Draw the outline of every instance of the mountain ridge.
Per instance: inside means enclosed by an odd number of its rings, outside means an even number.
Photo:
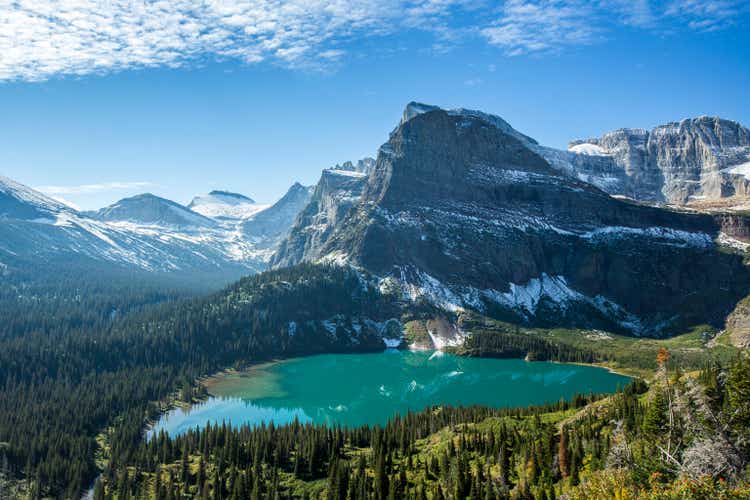
[[[409,103],[402,119],[380,151],[373,172],[357,179],[356,190],[338,194],[349,206],[330,198],[327,206],[314,198],[272,260],[274,268],[302,262],[337,262],[361,267],[381,277],[383,286],[399,288],[410,301],[426,300],[448,311],[468,308],[524,322],[544,321],[545,317],[572,324],[606,327],[642,335],[659,335],[703,318],[719,319],[747,290],[748,274],[736,257],[719,253],[715,241],[722,229],[715,219],[706,215],[671,211],[621,201],[544,158],[547,149],[482,112],[459,112]],[[315,192],[322,194],[331,182],[325,172]],[[695,297],[708,295],[717,303],[709,307]],[[639,297],[632,297],[631,289],[640,289]],[[691,268],[693,277],[679,270]]]
[[[0,177],[0,264],[4,273],[17,269],[53,269],[57,266],[72,267],[100,275],[104,266],[112,266],[113,271],[130,270],[195,281],[215,287],[263,270],[278,240],[250,237],[237,229],[240,223],[206,217],[178,203],[147,193],[126,198],[94,212],[80,212],[37,191],[5,177]],[[282,233],[286,219],[276,221]]]

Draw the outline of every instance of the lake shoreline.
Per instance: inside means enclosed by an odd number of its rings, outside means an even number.
[[[616,392],[615,385],[626,385],[633,377],[600,365],[549,361],[526,361],[521,358],[490,358],[468,357],[446,352],[447,358],[427,364],[438,350],[420,351],[386,349],[372,353],[333,353],[266,360],[240,368],[227,368],[195,381],[205,388],[206,397],[187,403],[173,400],[172,404],[163,406],[159,416],[149,421],[146,430],[147,435],[166,430],[170,433],[203,426],[210,422],[233,421],[236,425],[274,422],[277,426],[289,423],[295,416],[318,424],[351,426],[385,424],[393,415],[419,411],[429,406],[485,406],[492,408],[533,406],[570,398],[579,393],[607,394]],[[602,370],[602,378],[579,370],[561,372],[551,366],[566,366]],[[379,357],[390,351],[401,353],[405,358]],[[285,364],[295,360],[301,362],[292,367],[278,368],[279,364]],[[357,383],[357,395],[343,387]],[[327,377],[337,381],[334,385],[322,383]],[[503,387],[507,389],[498,393],[489,387]],[[372,368],[370,373],[361,369],[364,365]],[[348,373],[358,373],[355,382]],[[249,381],[257,376],[259,380],[257,385]],[[211,405],[200,407],[206,401],[212,401]],[[464,372],[472,378],[463,379]],[[172,422],[161,420],[170,417]]]

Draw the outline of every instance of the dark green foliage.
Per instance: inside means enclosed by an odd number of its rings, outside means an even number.
[[[0,336],[0,441],[12,475],[38,478],[43,492],[72,495],[88,485],[95,478],[95,435],[105,428],[117,423],[111,451],[116,463],[130,459],[131,450],[141,440],[143,419],[158,414],[159,408],[154,404],[180,388],[184,399],[196,396],[186,385],[199,377],[229,366],[245,364],[275,356],[287,356],[316,352],[382,348],[382,342],[369,328],[363,328],[355,347],[349,339],[329,335],[321,325],[321,320],[338,317],[343,329],[355,318],[387,319],[397,314],[397,309],[371,286],[366,286],[355,272],[339,267],[302,266],[246,278],[224,291],[206,298],[175,300],[176,295],[135,289],[129,297],[127,288],[121,288],[122,297],[92,293],[100,285],[90,284],[91,290],[56,292],[60,299],[39,301],[40,306],[17,306],[30,320],[19,318],[20,327]],[[112,306],[133,312],[109,319]],[[70,307],[70,297],[82,296],[80,307]],[[142,304],[165,300],[169,303],[143,308]],[[299,324],[294,335],[290,335],[289,321]],[[8,319],[21,313],[2,311]]]
[[[550,342],[535,336],[525,335],[518,332],[511,332],[500,330],[492,331],[477,331],[467,339],[460,353],[471,356],[509,358],[525,358],[532,361],[584,362],[588,363],[603,361],[603,357],[593,352],[561,343]]]
[[[663,431],[667,420],[667,416],[668,406],[666,397],[661,390],[657,389],[654,394],[653,398],[649,403],[646,412],[643,424],[643,429],[646,434],[656,435]]]
[[[128,481],[136,498],[147,498],[152,477],[162,475],[166,466],[178,471],[170,481],[177,497],[211,491],[212,497],[233,500],[248,498],[249,484],[260,498],[288,497],[293,493],[280,482],[280,476],[285,474],[304,481],[325,480],[327,499],[385,499],[418,498],[430,484],[436,484],[450,498],[497,498],[503,486],[487,470],[499,454],[505,454],[507,464],[535,461],[534,484],[543,483],[546,491],[551,485],[552,472],[547,470],[554,463],[556,431],[554,424],[545,424],[537,417],[542,414],[582,407],[600,398],[579,396],[570,401],[525,408],[492,409],[484,407],[453,408],[441,407],[395,417],[384,427],[334,428],[297,422],[283,426],[265,425],[234,428],[225,424],[191,430],[174,438],[163,432],[149,440],[134,445],[127,461],[113,463],[102,479],[107,486],[105,498],[116,498],[127,469],[136,471]],[[441,465],[430,465],[431,472],[421,484],[414,484],[408,476],[425,468],[413,458],[417,441],[448,427],[461,437],[440,459]],[[199,457],[200,463],[194,475],[184,470],[185,457]],[[504,419],[501,427],[485,427],[481,424],[491,418]],[[203,472],[203,456],[207,457],[213,471],[210,475]],[[509,471],[506,487],[521,481]]]
[[[743,356],[736,360],[728,372],[726,384],[726,399],[729,411],[731,427],[737,432],[746,434],[750,432],[750,358]],[[750,444],[745,446],[750,447]]]

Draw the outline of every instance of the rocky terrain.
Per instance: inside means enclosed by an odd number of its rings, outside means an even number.
[[[354,163],[349,162],[324,170],[308,204],[300,212],[293,225],[288,237],[281,241],[277,252],[271,257],[271,265],[278,268],[294,264],[305,260],[305,256],[312,253],[328,239],[336,225],[342,221],[353,207],[359,202],[369,172],[374,169],[375,163],[373,159],[367,158]]]
[[[734,197],[747,197],[750,191],[750,130],[738,123],[720,118],[702,116],[656,127],[650,131],[639,129],[620,129],[606,134],[601,137],[570,142],[569,152],[586,157],[587,169],[582,169],[581,174],[586,175],[592,171],[605,172],[613,176],[612,182],[602,188],[613,194],[622,194],[638,200],[679,204]]]
[[[469,308],[497,317],[536,324],[568,324],[606,328],[638,335],[662,335],[702,321],[722,322],[735,303],[749,291],[750,280],[739,256],[717,249],[722,225],[713,215],[672,211],[616,199],[572,169],[569,159],[578,156],[545,148],[496,117],[469,110],[445,110],[412,102],[387,142],[380,148],[374,169],[368,174],[325,170],[312,199],[271,261],[276,268],[304,261],[340,262],[363,268],[380,277],[382,289],[398,290],[407,301],[428,303],[450,312]]]

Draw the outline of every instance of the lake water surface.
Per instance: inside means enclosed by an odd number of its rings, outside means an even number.
[[[155,425],[150,434],[164,430],[174,435],[207,423],[230,422],[234,425],[268,423],[283,424],[294,421],[347,425],[383,424],[394,414],[420,410],[433,405],[483,405],[497,407],[523,406],[568,399],[577,393],[601,393],[612,392],[628,383],[629,378],[598,368],[578,365],[538,362],[531,363],[516,359],[469,358],[436,352],[418,352],[389,350],[382,353],[370,354],[338,354],[313,356],[288,360],[256,367],[246,373],[223,375],[210,383],[211,398],[186,410],[176,409],[168,413]]]

